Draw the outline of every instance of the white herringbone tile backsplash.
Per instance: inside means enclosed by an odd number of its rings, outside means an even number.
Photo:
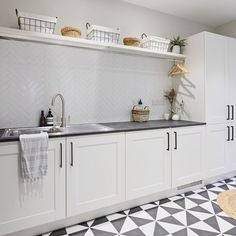
[[[66,114],[71,116],[71,123],[105,122],[120,121],[130,121],[130,112],[134,102],[141,98],[145,104],[150,106],[151,112],[151,119],[161,119],[164,112],[168,109],[166,102],[156,105],[152,105],[154,101],[163,101],[163,91],[171,86],[171,81],[166,75],[172,63],[165,60],[128,55],[116,54],[75,48],[7,40],[0,39],[0,128],[9,127],[13,127],[38,126],[40,110],[47,111],[50,106],[52,96],[56,93],[61,93],[65,97],[66,105]],[[59,113],[59,104],[56,104],[55,113]]]

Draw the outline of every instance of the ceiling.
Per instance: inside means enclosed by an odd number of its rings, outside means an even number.
[[[234,20],[236,20],[236,0],[122,0],[130,3],[148,8],[161,12],[184,18],[189,20],[204,24],[212,27],[216,27]]]

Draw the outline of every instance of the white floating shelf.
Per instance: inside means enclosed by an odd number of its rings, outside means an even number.
[[[134,55],[138,55],[148,57],[153,57],[172,60],[176,60],[185,61],[186,56],[182,54],[176,54],[169,52],[157,52],[147,49],[120,45],[105,43],[101,43],[85,39],[74,38],[57,35],[52,35],[40,33],[26,31],[4,27],[0,27],[0,38],[16,40],[22,41],[26,41],[40,43],[54,45],[68,46],[69,47],[83,48],[95,50],[99,50],[107,52],[112,52],[124,54]]]

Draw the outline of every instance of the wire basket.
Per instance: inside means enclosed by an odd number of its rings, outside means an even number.
[[[55,29],[57,21],[57,17],[53,17],[38,15],[35,14],[22,12],[16,9],[15,9],[18,20],[19,29],[29,31],[44,33],[49,34],[53,34],[55,31]]]
[[[92,40],[93,40],[104,43],[113,43],[117,44],[119,43],[120,31],[119,29],[108,28],[106,27],[94,25],[90,25],[89,23],[86,24],[87,32],[87,39]]]
[[[162,52],[167,52],[169,47],[170,42],[171,41],[167,39],[154,36],[147,36],[144,32],[141,37],[142,37],[142,41],[140,46],[143,48],[147,48],[155,51]]]

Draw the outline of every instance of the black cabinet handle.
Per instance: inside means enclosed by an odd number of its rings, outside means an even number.
[[[175,145],[174,149],[177,150],[177,144],[178,146],[177,141],[177,132],[174,132],[175,136]]]
[[[74,163],[73,156],[73,142],[69,143],[71,144],[71,165],[73,168]]]
[[[170,134],[171,133],[167,132],[167,149],[165,150],[170,151]]]
[[[227,126],[228,134],[227,141],[230,141],[230,128],[231,127]]]
[[[231,110],[232,108],[231,112],[232,112],[231,116],[231,120],[234,120],[234,105],[231,105]]]
[[[62,147],[62,143],[60,143],[60,168],[64,167],[63,166],[63,162],[62,164],[63,160],[61,159],[63,159],[62,155],[63,157],[62,150],[63,152]]]
[[[232,136],[231,141],[234,141],[234,126],[231,126],[231,128]]]
[[[227,120],[230,120],[230,105],[227,105],[227,114],[228,112]]]

